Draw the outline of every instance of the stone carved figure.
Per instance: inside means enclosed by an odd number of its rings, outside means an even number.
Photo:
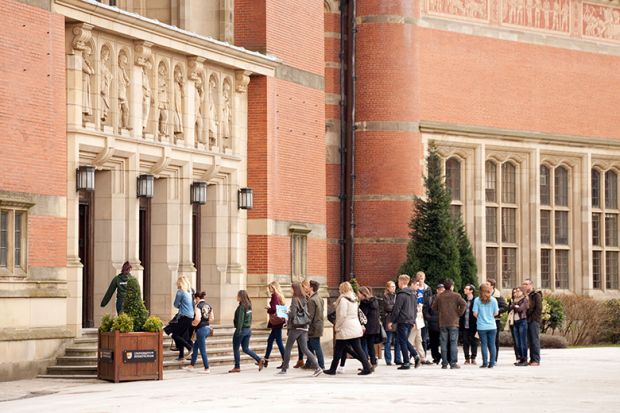
[[[584,4],[583,25],[583,35],[611,40],[620,40],[620,9],[610,7],[588,4]]]
[[[91,53],[91,47],[86,47],[82,52],[82,60],[83,58],[82,67],[82,113],[89,116],[93,114],[93,109],[91,97],[91,76],[95,74],[95,71],[90,61],[89,56]]]
[[[103,46],[101,53],[100,84],[100,93],[102,102],[101,109],[101,120],[105,122],[108,118],[110,107],[110,94],[113,77],[111,70],[109,66],[110,50],[107,46]]]
[[[540,28],[541,24],[541,22],[542,0],[535,0],[534,11],[534,27]]]
[[[128,72],[128,56],[122,51],[119,56],[118,69],[118,98],[120,118],[120,129],[131,129],[129,122],[129,112],[128,91],[130,83],[130,80]]]
[[[142,90],[143,94],[142,107],[142,129],[143,133],[147,132],[148,125],[150,114],[151,106],[153,103],[152,91],[150,81],[150,76],[149,74],[152,68],[151,62],[147,60],[142,68]]]
[[[544,20],[544,24],[543,28],[547,29],[550,28],[550,19],[551,7],[549,1],[550,0],[544,0],[543,5],[543,9],[544,13],[543,14]]]
[[[204,92],[204,87],[201,76],[198,76],[195,81],[196,92],[195,95],[195,142],[199,143],[206,144],[206,140],[204,136],[203,108]]]
[[[158,69],[158,128],[159,134],[165,136],[168,132],[167,126],[168,120],[168,100],[167,69],[164,63],[160,62]]]
[[[209,123],[208,127],[209,141],[209,147],[216,146],[217,142],[218,130],[217,103],[218,94],[217,93],[217,84],[215,76],[211,76],[209,80]]]
[[[232,129],[232,112],[231,91],[231,87],[230,82],[224,82],[223,89],[222,119],[222,136],[224,140],[224,147],[230,148],[231,147],[230,143],[232,135],[231,133]]]
[[[176,66],[174,70],[174,107],[173,130],[174,135],[183,135],[183,124],[182,120],[183,112],[184,85],[183,74],[180,67]]]

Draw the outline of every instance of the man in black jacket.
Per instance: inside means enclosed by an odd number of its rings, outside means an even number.
[[[423,310],[425,323],[428,328],[429,336],[429,346],[433,360],[433,363],[439,364],[441,360],[440,345],[440,338],[439,317],[438,312],[432,309],[432,303],[439,295],[445,291],[445,286],[441,283],[437,285],[436,291],[436,295],[428,295],[425,299]]]
[[[398,279],[398,283],[400,290],[397,294],[394,306],[388,320],[388,329],[392,329],[392,324],[397,324],[397,336],[403,357],[403,364],[398,369],[406,370],[410,368],[410,352],[415,361],[415,368],[419,367],[420,359],[415,349],[408,339],[412,328],[415,323],[417,312],[417,300],[416,293],[409,287],[410,277],[405,274],[401,274]]]
[[[473,307],[475,287],[469,284],[464,287],[463,291],[465,295],[465,299],[467,306],[465,312],[460,319],[460,329],[462,333],[463,344],[463,348],[465,359],[465,364],[476,364],[475,360],[477,355],[478,342],[475,336],[477,331],[477,320],[473,313]]]
[[[542,292],[539,290],[535,290],[531,279],[525,279],[522,286],[528,295],[529,305],[527,311],[528,333],[528,340],[530,355],[529,366],[539,366],[540,362],[540,326],[542,313],[543,301]]]

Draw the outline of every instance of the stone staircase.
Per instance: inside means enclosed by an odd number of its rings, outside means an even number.
[[[56,365],[49,366],[46,373],[37,377],[41,378],[78,379],[97,379],[97,346],[98,338],[97,329],[90,328],[82,330],[82,336],[75,339],[73,343],[65,347],[65,354],[57,358]],[[232,346],[232,337],[234,330],[233,326],[222,325],[214,325],[215,334],[207,339],[207,352],[210,366],[225,365],[233,367],[234,361]],[[170,336],[164,336],[164,370],[176,370],[190,363],[186,361],[177,361],[178,352],[169,350],[173,342]],[[251,349],[259,356],[264,355],[267,345],[267,340],[270,330],[266,329],[254,328],[250,344]],[[274,342],[274,349],[270,357],[270,367],[278,366],[281,360],[281,356]],[[253,365],[255,361],[241,351],[241,364]],[[294,346],[291,359],[295,361],[298,347]],[[199,355],[197,365],[201,366],[202,361]]]

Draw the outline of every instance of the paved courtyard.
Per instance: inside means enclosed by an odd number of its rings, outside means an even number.
[[[525,411],[548,412],[620,412],[620,348],[585,348],[561,350],[542,350],[542,367],[513,367],[509,350],[501,350],[499,366],[492,370],[465,365],[459,370],[442,370],[436,366],[423,366],[416,370],[399,371],[392,367],[380,365],[374,375],[363,377],[356,376],[357,362],[349,361],[344,375],[312,377],[309,371],[290,370],[288,376],[275,376],[272,366],[260,373],[250,366],[242,366],[242,374],[227,374],[227,368],[214,368],[209,375],[185,371],[166,372],[164,381],[131,382],[118,384],[96,381],[51,380],[39,379],[0,383],[0,412],[181,412],[200,411],[279,412],[312,411],[316,413],[329,412],[387,412],[395,408],[413,412],[521,412]]]

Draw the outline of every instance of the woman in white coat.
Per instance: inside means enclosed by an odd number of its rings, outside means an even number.
[[[362,356],[357,359],[362,363],[363,368],[359,375],[367,375],[372,373],[372,369],[364,351],[362,350],[360,339],[363,335],[363,329],[359,319],[358,307],[359,307],[357,299],[349,282],[342,282],[339,287],[340,295],[336,302],[335,338],[336,342],[334,353],[334,357],[331,363],[330,369],[324,370],[324,374],[335,375],[337,366],[339,361],[344,354],[346,348],[349,344],[356,354]]]

